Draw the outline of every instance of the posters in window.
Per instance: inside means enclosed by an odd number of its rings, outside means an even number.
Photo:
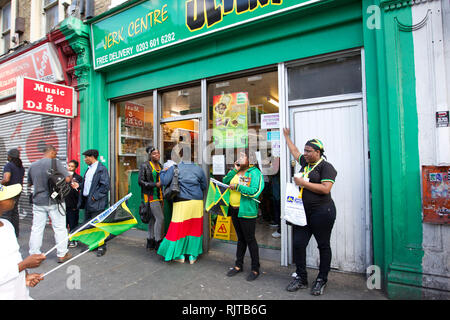
[[[213,97],[213,134],[216,148],[244,148],[248,147],[248,121],[247,117],[248,103],[248,92],[238,92],[236,93],[232,93],[217,95]]]

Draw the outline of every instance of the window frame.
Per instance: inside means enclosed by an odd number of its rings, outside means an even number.
[[[1,18],[1,43],[1,54],[4,54],[8,52],[11,47],[11,26],[13,17],[12,16],[13,11],[12,10],[12,5],[11,1],[7,1],[1,8],[1,14],[0,12]],[[9,28],[4,30],[4,14],[5,10],[9,5]],[[6,46],[5,36],[9,34],[9,40],[7,45]]]
[[[54,27],[59,23],[60,19],[59,0],[48,0],[51,1],[50,3],[46,4],[45,3],[47,0],[42,0],[41,4],[42,6],[42,13],[44,17],[43,16],[44,34],[45,34],[49,33],[53,27]],[[56,7],[57,16],[55,24],[49,28],[47,17],[48,18],[47,12],[48,14],[49,10],[53,9]]]

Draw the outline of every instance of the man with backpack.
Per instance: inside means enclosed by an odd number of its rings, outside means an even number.
[[[34,186],[32,199],[33,203],[33,220],[29,244],[30,249],[28,254],[40,254],[44,230],[46,225],[47,217],[50,217],[57,247],[57,255],[59,263],[65,262],[72,257],[68,250],[68,233],[66,228],[65,205],[63,200],[61,203],[61,196],[56,190],[50,190],[50,185],[49,180],[58,180],[62,183],[69,183],[70,177],[67,171],[64,167],[61,162],[56,160],[57,151],[55,147],[51,145],[47,145],[44,150],[44,158],[32,163],[28,172],[28,189],[30,194],[31,186]],[[59,179],[54,178],[59,176]]]

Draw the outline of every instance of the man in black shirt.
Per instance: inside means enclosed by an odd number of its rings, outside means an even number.
[[[20,158],[20,153],[18,149],[13,148],[8,151],[8,162],[5,166],[3,170],[3,178],[1,184],[6,186],[11,185],[18,184],[22,185],[25,171]],[[4,213],[2,217],[11,222],[15,229],[16,237],[19,237],[19,218],[18,205],[21,192],[15,198],[14,196],[15,204],[13,209]]]

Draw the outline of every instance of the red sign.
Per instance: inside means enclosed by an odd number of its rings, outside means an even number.
[[[60,64],[55,51],[49,43],[46,43],[15,58],[0,65],[0,99],[15,95],[16,89],[16,79],[19,77],[28,77],[46,81],[54,82],[63,80]]]
[[[77,115],[77,105],[76,96],[74,88],[52,83],[23,77],[17,80],[17,90],[16,99],[19,110],[26,112],[57,116],[73,118]]]
[[[125,102],[125,125],[130,127],[134,127],[143,128],[144,126],[144,107],[141,105],[136,104],[131,102]]]
[[[422,166],[423,200],[423,222],[439,224],[450,224],[450,166]]]

